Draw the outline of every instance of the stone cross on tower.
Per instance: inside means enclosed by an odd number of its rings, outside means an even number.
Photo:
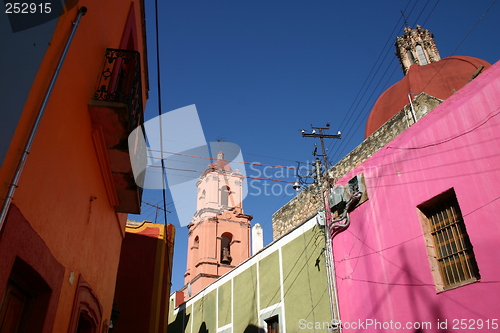
[[[224,160],[224,154],[219,152],[215,161],[210,164],[197,183],[198,190],[197,209],[189,226],[188,240],[187,269],[185,275],[185,285],[182,290],[189,290],[186,299],[197,293],[250,256],[250,223],[252,216],[244,214],[242,203],[242,181],[244,176],[237,170],[233,171],[229,163]]]

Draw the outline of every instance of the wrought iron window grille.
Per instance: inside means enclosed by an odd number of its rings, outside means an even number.
[[[125,104],[128,108],[129,114],[129,121],[130,131],[143,123],[143,113],[142,90],[141,78],[140,55],[138,51],[115,49],[108,48],[106,51],[104,65],[99,80],[98,87],[92,98],[95,100]]]

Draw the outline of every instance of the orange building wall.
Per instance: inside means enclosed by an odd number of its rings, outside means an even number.
[[[89,0],[80,2],[69,12],[61,16],[49,47],[32,87],[17,129],[0,172],[3,199],[20,155],[56,65],[73,25],[79,7],[86,6],[89,11],[82,18],[73,40],[49,101],[15,193],[13,203],[50,250],[51,254],[65,269],[54,326],[54,332],[66,332],[70,321],[77,283],[69,284],[70,273],[74,272],[77,281],[80,273],[92,287],[103,307],[103,320],[109,321],[112,305],[120,249],[125,227],[126,214],[116,213],[108,198],[93,142],[92,127],[87,104],[92,97],[103,65],[105,48],[119,48],[131,2],[134,6],[142,62],[143,88],[147,80],[144,43],[141,24],[143,17],[140,1],[115,0],[110,1]],[[143,89],[143,101],[147,98],[145,89]],[[21,247],[30,244],[16,244]],[[5,286],[0,286],[1,293]]]
[[[241,208],[238,207],[231,210],[226,211],[213,218],[189,225],[188,256],[187,269],[185,275],[185,285],[183,289],[190,283],[191,295],[194,295],[206,287],[218,278],[231,270],[245,260],[249,258],[250,254],[250,224],[251,216],[243,214]],[[221,264],[220,256],[222,251],[221,244],[222,235],[226,233],[231,234],[233,238],[230,248],[231,261],[230,265]],[[199,238],[199,248],[195,249],[194,239]]]
[[[242,176],[237,170],[233,172],[231,166],[224,159],[224,154],[221,150],[217,156],[217,160],[210,164],[197,183],[198,192],[197,210],[189,226],[188,243],[187,266],[184,276],[184,286],[181,290],[187,299],[199,292],[219,277],[223,275],[245,260],[250,256],[250,222],[253,217],[244,213],[242,202]],[[229,250],[230,260],[223,262],[222,257],[223,246]],[[229,244],[223,245],[222,238],[228,239]],[[228,197],[222,198],[226,192]]]

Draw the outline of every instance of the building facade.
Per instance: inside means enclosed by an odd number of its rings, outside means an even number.
[[[0,332],[106,332],[109,326],[120,253],[128,213],[139,213],[142,191],[135,185],[129,159],[127,138],[132,129],[141,124],[148,91],[143,1],[88,1],[69,1],[65,7],[37,8],[46,11],[38,15],[1,13],[2,50],[0,65],[3,76],[0,95],[4,104],[0,149],[0,188],[2,208],[0,223],[0,293],[2,300],[0,307]]]
[[[324,253],[325,243],[324,227],[319,217],[313,217],[243,262],[180,305],[176,306],[176,293],[171,294],[168,332],[218,332],[222,333],[237,332],[325,332],[332,324],[332,319]]]
[[[437,332],[472,329],[495,331],[499,328],[495,305],[498,288],[499,261],[494,254],[494,245],[500,233],[494,214],[500,207],[498,201],[500,193],[495,184],[500,178],[495,166],[500,162],[494,148],[500,143],[498,115],[500,111],[500,62],[491,65],[480,59],[469,57],[451,57],[425,64],[412,64],[406,76],[379,97],[367,122],[367,139],[328,171],[329,182],[320,192],[315,186],[310,186],[272,216],[275,237],[280,237],[296,227],[306,216],[323,209],[328,210],[329,241],[335,269],[334,293],[335,317],[343,324],[336,329],[348,332],[398,332],[402,330],[413,332]],[[409,83],[417,84],[421,88],[415,98]],[[403,104],[398,113],[392,110],[387,115],[385,106],[393,108]]]
[[[197,210],[194,215],[192,222],[188,225],[189,230],[188,237],[187,269],[185,275],[185,285],[182,290],[185,294],[186,299],[197,293],[245,260],[250,256],[250,222],[253,217],[244,213],[242,203],[242,182],[243,176],[237,170],[233,171],[230,165],[224,159],[224,154],[219,152],[216,160],[210,164],[197,183],[198,193]]]
[[[407,69],[407,75],[379,98],[367,123],[368,138],[326,173],[323,184],[312,184],[273,215],[273,229],[275,241],[192,295],[185,303],[179,302],[176,293],[171,295],[170,330],[178,332],[398,332],[437,332],[472,329],[496,332],[500,326],[495,309],[500,262],[494,254],[500,229],[493,215],[500,207],[500,191],[495,185],[500,178],[497,168],[500,160],[494,149],[500,142],[499,128],[500,100],[500,62],[492,65],[473,57],[452,57],[441,59],[429,33],[418,27],[416,32],[406,28],[406,44],[398,40],[399,45],[414,53]],[[389,113],[383,106],[391,106]]]
[[[499,125],[500,62],[487,70],[336,182],[335,186],[346,186],[349,179],[358,174],[364,175],[368,200],[350,213],[349,232],[344,232],[333,239],[333,252],[335,260],[341,321],[345,323],[370,323],[369,332],[383,332],[410,329],[414,331],[441,332],[445,329],[481,329],[487,331],[498,330],[496,296],[500,291],[497,281],[500,261],[493,253],[500,233],[500,229],[494,217],[499,207],[500,190],[495,186],[500,177],[496,167],[500,161],[494,147],[500,144]],[[356,290],[356,297],[352,297],[352,290]]]

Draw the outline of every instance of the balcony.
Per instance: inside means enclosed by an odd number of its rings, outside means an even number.
[[[142,92],[140,58],[139,52],[119,49],[107,49],[103,66],[96,91],[88,106],[89,111],[94,129],[94,141],[101,166],[110,201],[117,212],[139,214],[142,194],[142,188],[138,187],[135,182],[130,161],[128,145],[128,137],[132,130],[144,123]]]

